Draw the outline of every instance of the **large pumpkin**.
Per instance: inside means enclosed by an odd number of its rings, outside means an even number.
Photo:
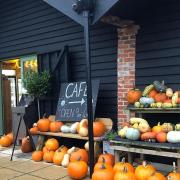
[[[153,173],[157,172],[156,171],[155,167],[149,164],[147,164],[144,160],[143,164],[138,166],[135,171],[135,174],[137,178],[137,180],[145,180],[150,177]]]
[[[123,158],[121,162],[117,162],[114,166],[113,168],[114,172],[114,173],[119,172],[124,172],[125,169],[129,172],[135,173],[133,172],[135,171],[133,166],[129,163],[125,162],[125,158]]]
[[[6,137],[5,135],[1,137],[0,140],[0,145],[3,147],[9,147],[12,143],[11,139],[7,136]]]
[[[70,162],[68,165],[67,170],[68,174],[71,178],[75,179],[79,180],[77,179],[82,179],[87,175],[88,169],[87,163],[83,161],[73,161],[75,162]]]
[[[52,139],[48,139],[46,142],[45,145],[46,146],[48,150],[56,151],[59,147],[59,142],[54,138],[50,138]]]
[[[45,118],[38,120],[37,124],[38,130],[42,132],[46,132],[49,131],[50,125],[50,120],[46,118]]]
[[[28,153],[33,151],[33,150],[30,140],[29,136],[25,137],[22,139],[21,150],[23,153]]]
[[[43,157],[43,152],[41,151],[34,151],[32,154],[32,160],[37,161],[35,162],[42,161]]]
[[[114,180],[137,180],[137,179],[134,173],[133,172],[129,172],[125,166],[123,171],[118,171],[115,173]]]
[[[94,171],[94,173],[92,175],[92,180],[113,180],[114,178],[114,174],[113,169],[107,168],[103,165],[102,165],[101,169]]]
[[[167,98],[166,94],[164,93],[160,93],[156,94],[154,98],[156,102],[164,102]]]
[[[113,166],[114,166],[115,160],[115,159],[114,155],[113,155],[109,153],[105,152],[105,153],[100,155],[98,159],[98,160],[99,163],[103,163],[105,160],[105,163],[110,165]]]
[[[93,131],[94,137],[99,137],[103,135],[104,135],[105,131],[105,125],[101,122],[93,122]]]
[[[166,180],[166,177],[162,174],[158,172],[153,173],[150,177],[149,176],[147,180]]]
[[[54,153],[54,151],[49,151],[48,149],[48,151],[44,153],[43,158],[44,161],[50,163],[54,162],[53,161]]]
[[[142,92],[138,89],[134,89],[130,90],[127,94],[127,99],[128,103],[133,104],[139,100],[142,95]]]
[[[60,132],[61,126],[65,125],[61,122],[55,121],[54,121],[50,123],[50,131],[53,132]]]
[[[79,149],[76,151],[72,152],[70,159],[70,162],[76,161],[80,159],[82,161],[86,161],[84,162],[88,163],[88,154],[86,150],[84,149]]]

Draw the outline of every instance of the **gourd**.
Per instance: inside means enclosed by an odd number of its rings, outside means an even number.
[[[171,131],[167,133],[167,141],[171,143],[180,143],[180,131]]]
[[[70,132],[74,134],[77,133],[77,129],[79,125],[79,122],[75,122],[77,123],[73,123],[70,128]]]
[[[142,133],[148,132],[150,129],[150,127],[148,123],[141,122],[138,127],[139,131]]]
[[[157,108],[161,108],[163,103],[161,102],[157,102],[156,105]]]
[[[132,124],[139,123],[143,122],[148,123],[145,119],[141,118],[133,117],[131,118],[130,119],[130,123]]]
[[[142,94],[140,90],[138,89],[134,89],[130,90],[127,94],[127,99],[128,103],[133,104],[139,100]]]
[[[176,124],[175,126],[175,130],[178,131],[180,131],[180,124]]]
[[[126,138],[132,140],[138,140],[140,137],[140,133],[138,129],[132,128],[128,128],[126,132]]]
[[[126,136],[126,132],[128,128],[126,125],[124,128],[119,130],[118,133],[118,134],[121,138],[125,138]]]
[[[162,106],[162,108],[172,108],[173,107],[172,103],[163,103]]]
[[[175,92],[172,97],[172,102],[173,106],[177,104],[178,98],[178,92]]]
[[[61,164],[63,167],[67,167],[69,163],[70,157],[70,155],[69,154],[65,154],[63,159],[61,163]]]
[[[151,103],[150,106],[152,108],[156,108],[156,106],[157,108],[156,103]]]
[[[135,102],[134,105],[136,108],[140,108],[140,104],[141,106],[140,102]]]
[[[78,132],[80,136],[85,137],[88,135],[88,120],[86,119],[85,119],[81,120],[81,122],[79,123],[78,130],[79,128]]]
[[[65,125],[64,125],[62,126],[61,127],[61,132],[66,133],[72,132],[71,131],[71,130],[69,126]]]
[[[170,123],[164,123],[161,125],[163,132],[167,132],[166,133],[170,131],[173,131],[173,125]]]
[[[73,148],[68,149],[67,154],[71,155],[76,149],[76,147],[71,147]]]
[[[153,84],[155,89],[159,92],[165,92],[167,88],[164,84],[164,82],[163,80],[161,84],[159,81],[154,81]]]
[[[153,88],[154,90],[154,85],[151,84],[151,85],[146,86],[142,94],[142,96],[147,96],[150,92]]]
[[[140,103],[141,104],[146,105],[146,104],[150,105],[150,104],[154,103],[154,99],[153,98],[145,97],[141,97],[139,101]]]
[[[167,88],[166,91],[166,96],[170,98],[171,97],[173,96],[173,90],[171,88]]]

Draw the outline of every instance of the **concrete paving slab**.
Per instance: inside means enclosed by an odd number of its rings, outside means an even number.
[[[33,176],[26,174],[25,175],[19,176],[15,178],[11,179],[14,180],[45,180],[42,178]]]
[[[6,180],[19,176],[23,174],[24,173],[22,173],[12,170],[5,168],[1,168],[0,171],[0,179],[2,180]]]

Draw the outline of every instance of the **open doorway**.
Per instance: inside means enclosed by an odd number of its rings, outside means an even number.
[[[14,125],[12,116],[12,109],[18,105],[20,101],[22,96],[26,91],[23,86],[23,80],[25,73],[29,70],[37,71],[37,56],[35,55],[31,55],[27,56],[24,56],[19,58],[2,61],[1,67],[2,69],[2,93],[3,115],[4,133],[6,133],[10,132],[14,129]]]

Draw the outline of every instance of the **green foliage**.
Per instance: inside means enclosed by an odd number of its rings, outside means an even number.
[[[105,135],[104,139],[109,141],[110,140],[114,140],[117,135],[117,132],[113,130],[110,131],[105,134]]]
[[[30,95],[36,98],[40,98],[39,97],[47,94],[47,93],[50,89],[50,79],[51,77],[49,72],[45,71],[43,71],[40,73],[33,71],[28,71],[25,75],[24,80],[23,78],[23,83],[25,88]]]

